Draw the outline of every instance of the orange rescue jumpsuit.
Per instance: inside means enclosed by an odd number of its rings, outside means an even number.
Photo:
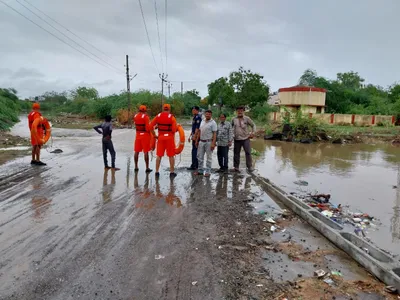
[[[33,122],[34,122],[36,118],[40,118],[42,115],[41,113],[36,111],[32,111],[28,116],[28,122],[30,132],[32,129]],[[42,144],[38,141],[37,141],[36,137],[31,134],[31,145],[33,146],[37,146],[37,145],[41,146]],[[42,126],[40,124],[37,129],[37,132],[39,137],[43,137],[44,135],[44,130]]]
[[[134,147],[134,151],[137,152],[142,152],[147,153],[151,150],[150,143],[150,120],[147,114],[142,112],[139,112],[139,113],[135,115],[133,119],[135,124],[136,130],[136,137]]]
[[[163,157],[166,150],[167,156],[171,157],[175,156],[175,133],[177,130],[177,122],[175,118],[171,113],[167,112],[161,112],[153,119],[150,125],[151,130],[156,125],[158,125],[158,136],[157,149],[156,153],[158,157]]]

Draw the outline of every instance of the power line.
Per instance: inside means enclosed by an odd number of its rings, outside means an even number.
[[[112,68],[115,68],[117,72],[120,72],[118,68],[110,64],[109,63],[87,49],[81,45],[64,33],[50,23],[46,20],[37,14],[25,5],[18,0],[14,0],[29,11],[40,19],[54,29],[60,33],[75,44],[83,49],[92,55],[106,64]]]
[[[167,14],[168,16],[167,11],[167,0],[165,0],[165,59],[166,63],[165,68],[167,74],[168,68],[168,60],[167,43]]]
[[[147,37],[148,43],[150,48],[154,63],[158,73],[160,73],[158,66],[156,62],[154,54],[150,40],[148,31],[146,23],[144,14],[142,5],[141,0],[138,0],[140,7],[141,12],[144,25]]]
[[[115,69],[109,67],[109,66],[102,63],[91,57],[77,48],[69,44],[51,32],[43,27],[24,15],[14,8],[6,3],[4,1],[0,0],[0,2],[4,4],[6,6],[26,19],[32,23],[48,33],[63,43],[67,45],[77,51],[96,62],[97,63],[114,71],[117,72]]]
[[[163,59],[161,45],[160,33],[159,28],[158,14],[157,9],[157,0],[154,0],[155,9],[156,21],[157,26],[158,40],[160,53],[161,59],[162,72],[164,72]]]
[[[80,40],[84,42],[95,49],[102,54],[112,60],[114,60],[113,58],[108,55],[100,49],[95,46],[79,36],[69,29],[63,25],[47,14],[31,3],[26,0],[22,0],[31,6],[51,20],[60,26],[73,35]]]

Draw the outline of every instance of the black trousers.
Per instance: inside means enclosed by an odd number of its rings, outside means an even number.
[[[245,139],[247,140],[234,140],[234,168],[239,168],[240,162],[240,154],[242,146],[245,152],[246,162],[246,167],[249,169],[253,168],[252,167],[252,163],[251,150],[250,139]]]
[[[192,157],[192,162],[191,167],[197,169],[198,169],[198,165],[197,152],[197,148],[195,144],[195,141],[192,141],[192,153],[191,151]]]
[[[103,157],[104,161],[104,166],[107,167],[108,167],[107,153],[107,149],[110,153],[111,157],[111,163],[112,168],[115,168],[115,165],[116,153],[114,149],[113,144],[111,140],[103,139],[102,142]]]
[[[227,170],[228,168],[228,160],[229,146],[218,146],[217,148],[217,152],[218,162],[221,169],[223,169]]]

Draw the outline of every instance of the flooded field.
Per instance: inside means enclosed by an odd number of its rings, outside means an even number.
[[[259,173],[289,192],[304,193],[318,193],[331,194],[331,202],[336,204],[349,205],[351,211],[367,213],[379,219],[382,224],[375,229],[368,230],[368,235],[377,245],[398,255],[400,255],[400,148],[385,144],[373,145],[356,144],[350,145],[316,144],[307,145],[291,143],[256,140],[252,146],[263,154],[257,159],[257,168]],[[299,180],[307,181],[309,186],[300,186],[293,183]]]

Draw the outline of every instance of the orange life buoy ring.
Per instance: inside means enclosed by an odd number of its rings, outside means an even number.
[[[175,154],[179,154],[183,151],[185,142],[185,135],[183,127],[179,124],[177,126],[177,130],[179,133],[179,144],[177,148],[176,146],[175,153]]]
[[[46,118],[40,117],[34,120],[31,131],[32,135],[38,142],[38,144],[43,145],[48,142],[49,139],[51,135],[51,128],[50,124]],[[43,136],[39,136],[38,131],[38,126],[44,126],[45,130],[45,135]]]

